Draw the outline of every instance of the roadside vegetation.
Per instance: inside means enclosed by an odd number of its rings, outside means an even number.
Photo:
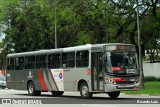
[[[133,44],[138,47],[137,36],[137,4],[136,0],[0,0],[0,38],[4,37],[0,44],[1,51],[0,56],[0,65],[5,68],[5,63],[6,55],[10,53],[32,51],[43,49],[54,49],[55,33],[55,24],[56,22],[58,48],[80,45],[88,44],[107,43],[112,43],[116,42],[123,43],[129,43]],[[143,57],[146,49],[150,62],[155,62],[155,59],[159,53],[160,45],[160,32],[159,28],[160,24],[160,4],[159,0],[138,0],[141,35],[141,42]]]
[[[122,91],[123,93],[130,94],[143,94],[156,95],[160,95],[160,78],[150,77],[145,77],[144,80],[145,80],[144,84],[144,88],[142,90],[134,91]]]

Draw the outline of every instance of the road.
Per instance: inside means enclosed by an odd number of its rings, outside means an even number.
[[[92,99],[83,99],[81,98],[79,93],[77,92],[65,92],[63,96],[61,97],[55,97],[49,92],[42,93],[42,95],[40,96],[29,96],[27,92],[28,91],[24,91],[9,89],[0,89],[0,100],[5,99],[10,99],[13,101],[14,105],[7,105],[7,107],[17,107],[16,103],[20,104],[16,101],[20,100],[22,101],[29,100],[34,101],[36,100],[41,102],[36,103],[36,105],[43,104],[51,104],[48,106],[51,106],[53,104],[59,104],[56,106],[66,107],[66,104],[71,106],[68,107],[71,107],[76,104],[76,107],[120,107],[120,105],[124,105],[121,107],[128,107],[127,103],[128,104],[130,104],[130,107],[135,107],[135,104],[140,107],[143,105],[155,107],[160,105],[160,96],[141,95],[126,95],[122,93],[119,97],[118,99],[110,99],[108,95],[106,94],[95,94]],[[5,107],[6,105],[2,104],[4,105],[0,105],[0,107]],[[22,102],[20,103],[25,104],[26,103]],[[43,105],[41,105],[37,107],[41,107]],[[24,106],[26,105],[22,105]]]

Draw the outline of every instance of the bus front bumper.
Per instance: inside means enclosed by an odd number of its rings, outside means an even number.
[[[139,90],[140,88],[140,83],[136,83],[138,84],[130,85],[118,85],[108,84],[104,84],[105,90],[105,92],[111,92],[125,90]]]

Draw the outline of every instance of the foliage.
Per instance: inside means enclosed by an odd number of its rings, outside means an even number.
[[[147,49],[147,53],[150,59],[150,62],[155,62],[156,57],[157,58],[160,51],[159,48],[160,50],[160,41],[159,43],[160,37],[160,28],[159,30],[160,22],[160,8],[158,8],[156,9],[156,13],[153,11],[154,7],[149,6],[148,13],[148,15],[142,18],[144,19],[141,22],[141,30],[142,28],[141,32],[143,43],[145,46],[146,51]],[[153,3],[152,4],[153,6]]]
[[[137,10],[136,0],[0,0],[0,31],[6,35],[1,44],[1,48],[4,50],[1,53],[1,59],[2,65],[5,65],[5,57],[8,53],[19,52],[32,51],[42,49],[53,49],[55,42],[55,24],[56,22],[57,34],[58,48],[86,44],[90,43],[95,44],[95,43],[120,42],[131,43],[137,46],[137,24],[136,20]],[[140,24],[142,40],[142,44],[144,47],[143,52],[146,48],[150,53],[150,58],[153,63],[159,51],[160,41],[159,35],[160,33],[159,27],[160,25],[160,2],[157,0],[139,0]]]
[[[156,77],[151,76],[147,77],[144,77],[144,81],[160,81],[160,78]]]

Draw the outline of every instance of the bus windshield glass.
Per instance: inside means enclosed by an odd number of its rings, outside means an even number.
[[[131,53],[119,52],[115,53],[117,52],[111,52],[110,58],[112,66],[116,66],[114,67],[118,66],[116,67],[121,66],[130,66],[137,67],[136,64],[136,58],[135,53],[129,52]]]
[[[134,47],[134,49],[132,49],[133,47],[131,48],[125,48],[125,50],[118,49],[118,51],[116,47],[116,50],[110,50],[108,53],[106,50],[106,69],[107,67],[106,72],[109,73],[114,74],[129,75],[134,75],[139,74],[138,69],[138,65],[137,54]]]

